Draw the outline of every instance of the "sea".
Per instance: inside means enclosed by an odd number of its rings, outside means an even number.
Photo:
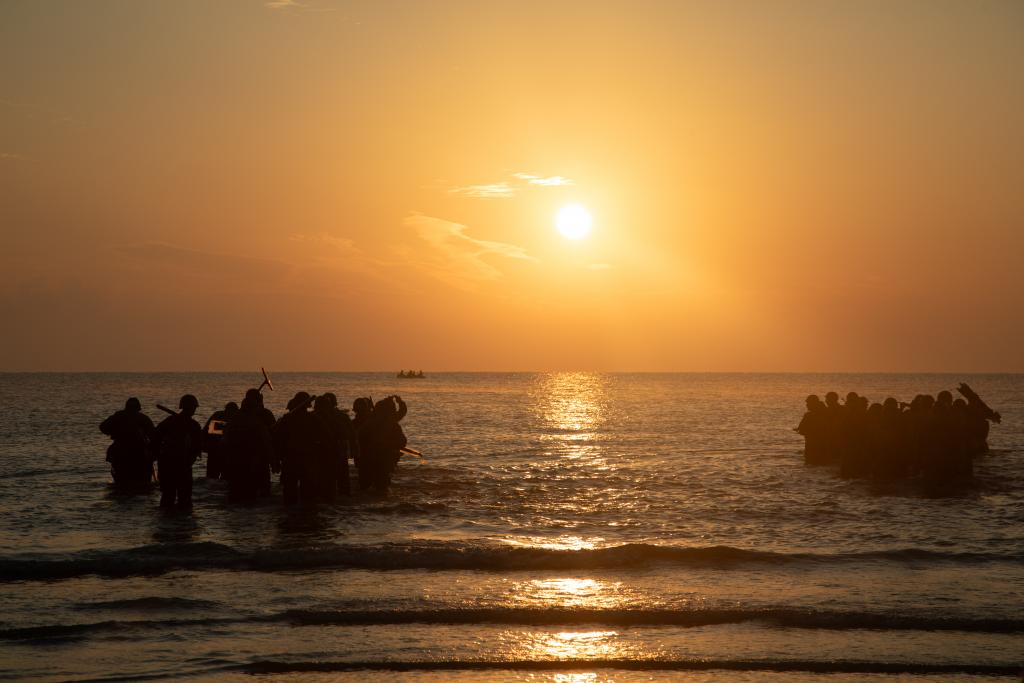
[[[423,458],[403,457],[388,498],[358,495],[334,504],[283,506],[276,481],[273,498],[252,506],[228,503],[225,482],[204,479],[204,460],[195,465],[195,504],[192,513],[161,511],[158,491],[126,496],[112,489],[99,422],[135,395],[155,420],[186,391],[200,398],[199,420],[260,383],[260,373],[88,374],[1,374],[0,393],[0,679],[36,681],[215,680],[238,681],[712,681],[932,681],[1019,680],[1024,657],[1024,375],[456,373],[406,379],[383,373],[276,373],[265,403],[278,415],[295,391],[336,392],[343,406],[360,396],[402,395],[410,409],[401,425]],[[833,468],[804,466],[801,439],[795,432],[807,394],[856,391],[874,400],[951,390],[965,380],[1004,418],[990,433],[991,453],[977,460],[975,481],[936,492],[912,480],[884,484],[840,479]]]

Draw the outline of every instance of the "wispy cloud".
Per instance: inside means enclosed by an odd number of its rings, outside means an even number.
[[[567,186],[575,184],[571,179],[561,176],[550,176],[546,177],[523,173],[516,173],[512,176],[531,185],[548,186]]]
[[[575,184],[572,180],[563,176],[542,176],[520,172],[511,174],[508,179],[493,183],[462,186],[449,189],[448,193],[479,199],[508,199],[514,197],[522,190],[531,186],[551,187],[566,186]]]
[[[516,192],[515,188],[507,182],[493,183],[495,184],[476,185],[454,188],[448,191],[451,193],[479,199],[499,199],[510,198],[514,196]]]
[[[298,0],[264,0],[264,6],[273,10],[295,10],[305,12],[332,12],[337,9],[333,7],[321,7],[312,5],[306,2],[301,2]]]
[[[498,256],[515,260],[536,261],[523,247],[502,242],[476,239],[466,234],[468,226],[414,212],[403,221],[431,248],[428,253],[418,252],[408,255],[418,267],[437,278],[461,288],[471,288],[476,282],[494,280],[502,276],[503,272],[484,258],[491,256]]]
[[[0,152],[0,160],[16,161],[23,160],[27,160],[26,156],[20,154],[4,152]]]

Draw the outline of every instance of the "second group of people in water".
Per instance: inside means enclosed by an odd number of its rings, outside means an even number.
[[[963,397],[955,399],[950,391],[942,391],[936,396],[918,395],[909,403],[902,403],[891,397],[880,403],[874,403],[852,391],[841,404],[836,392],[827,393],[824,402],[814,394],[806,399],[807,412],[795,430],[805,437],[805,462],[810,465],[839,464],[840,476],[852,478],[895,479],[921,475],[925,480],[937,483],[963,482],[973,477],[973,458],[988,451],[987,439],[991,422],[1000,422],[1000,414],[994,411],[965,383],[957,388]]]
[[[101,424],[100,430],[114,439],[107,454],[117,486],[145,485],[151,481],[153,460],[157,461],[161,491],[161,505],[187,507],[191,504],[192,466],[204,450],[207,454],[207,478],[228,480],[230,499],[243,503],[271,495],[271,473],[279,473],[285,502],[330,501],[353,492],[348,460],[354,461],[358,490],[387,494],[392,474],[407,442],[400,424],[408,409],[401,397],[393,395],[374,403],[369,397],[355,399],[352,415],[338,407],[336,395],[329,392],[315,396],[300,391],[287,403],[287,411],[279,420],[264,406],[261,392],[251,388],[239,405],[232,401],[209,417],[204,428],[193,419],[199,401],[192,395],[182,396],[177,414],[173,412],[155,428],[136,398]]]

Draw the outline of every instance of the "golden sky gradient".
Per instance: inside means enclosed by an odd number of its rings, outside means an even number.
[[[77,1],[11,0],[0,4],[0,362],[1,370],[301,370],[355,370],[888,371],[1024,371],[1024,2],[870,2],[605,2]],[[568,241],[555,230],[555,214],[571,201],[589,208],[594,229],[584,240]]]

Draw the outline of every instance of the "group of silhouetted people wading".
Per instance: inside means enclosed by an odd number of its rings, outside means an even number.
[[[962,383],[957,389],[963,398],[954,399],[950,391],[941,391],[937,396],[919,395],[907,404],[890,397],[882,403],[874,403],[852,391],[841,404],[836,392],[828,392],[823,403],[815,394],[806,399],[807,412],[795,430],[805,437],[805,463],[809,465],[839,464],[840,476],[849,478],[894,479],[919,476],[933,483],[956,483],[972,479],[974,458],[989,451],[987,440],[991,423],[1002,419],[968,385]]]
[[[177,411],[157,406],[170,414],[155,427],[136,398],[127,399],[124,409],[104,420],[99,429],[113,440],[106,453],[116,487],[129,489],[147,487],[156,475],[161,485],[161,507],[191,507],[193,466],[203,452],[207,453],[206,477],[227,480],[230,501],[251,502],[271,495],[272,474],[279,473],[284,502],[329,502],[352,493],[348,460],[354,461],[358,490],[386,495],[397,463],[408,444],[400,423],[408,409],[401,397],[393,395],[376,402],[366,397],[355,399],[351,416],[347,410],[339,409],[336,396],[329,392],[315,396],[301,390],[287,403],[287,412],[278,419],[264,404],[260,389],[249,389],[239,405],[232,401],[210,416],[204,428],[193,418],[200,402],[190,393],[181,398]]]

